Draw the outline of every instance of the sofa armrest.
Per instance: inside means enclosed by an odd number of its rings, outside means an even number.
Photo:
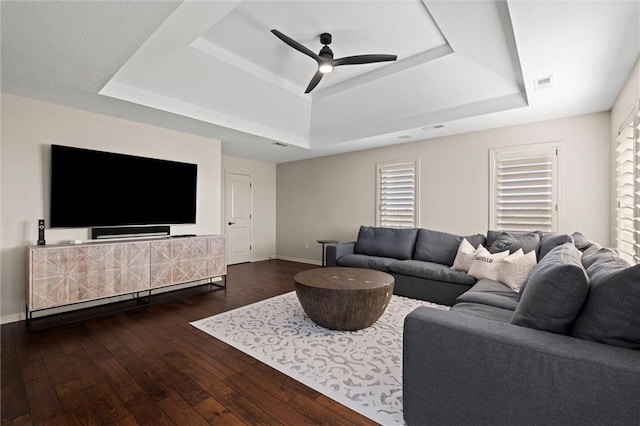
[[[558,424],[637,424],[640,414],[640,351],[607,345],[522,327],[457,312],[420,307],[405,317],[403,355],[403,395],[404,417],[407,424]]]
[[[354,254],[355,242],[343,242],[336,244],[328,244],[326,247],[326,266],[337,266],[337,259],[345,255]]]

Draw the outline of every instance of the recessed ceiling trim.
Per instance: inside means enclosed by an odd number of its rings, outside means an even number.
[[[424,123],[434,122],[438,123],[491,114],[497,112],[523,107],[527,105],[526,100],[521,92],[506,95],[444,109],[411,116],[395,120],[391,124],[377,121],[372,121],[364,133],[359,126],[337,128],[319,135],[313,135],[311,139],[311,146],[314,148],[327,145],[338,144],[355,140],[367,140],[385,135],[393,139],[400,132],[406,132],[411,133],[415,130],[424,128]]]
[[[99,94],[161,110],[188,117],[198,120],[263,137],[267,139],[284,141],[288,144],[308,149],[310,147],[308,138],[301,137],[294,134],[246,120],[210,109],[205,108],[173,98],[123,84],[111,80],[99,92]]]
[[[223,61],[241,70],[249,73],[270,83],[278,86],[309,102],[312,100],[309,97],[304,95],[304,88],[277,76],[252,62],[246,60],[216,45],[201,37],[198,37],[190,45],[190,46],[206,54]]]

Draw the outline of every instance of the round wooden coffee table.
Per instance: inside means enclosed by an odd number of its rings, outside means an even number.
[[[394,287],[394,278],[389,274],[375,270],[356,268],[331,267],[314,269],[301,272],[295,275],[294,279],[297,296],[306,314],[316,323],[327,328],[337,330],[359,330],[370,326],[377,321],[384,312],[392,296]]]

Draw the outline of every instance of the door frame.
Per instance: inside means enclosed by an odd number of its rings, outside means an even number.
[[[249,226],[249,243],[250,247],[249,254],[249,262],[253,262],[253,179],[253,174],[241,171],[225,170],[224,173],[223,198],[223,213],[221,216],[223,220],[222,227],[224,231],[224,235],[227,242],[225,245],[226,249],[226,256],[229,260],[229,251],[230,245],[228,242],[228,225],[229,219],[227,216],[227,188],[228,176],[231,174],[248,176],[250,185],[249,192],[249,207],[250,211]]]

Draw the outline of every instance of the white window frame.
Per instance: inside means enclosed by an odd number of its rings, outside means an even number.
[[[620,127],[615,143],[614,173],[615,197],[615,244],[620,256],[631,264],[640,263],[640,100]]]
[[[561,165],[561,145],[559,141],[543,143],[530,144],[506,148],[495,148],[490,150],[489,209],[489,230],[538,230],[556,232],[561,230]],[[512,226],[502,223],[499,217],[500,207],[500,194],[498,171],[499,162],[520,159],[535,158],[548,155],[551,160],[551,170],[550,219],[550,223],[548,228],[537,222],[533,217],[529,218],[523,217],[521,222],[516,221]],[[536,189],[526,188],[522,192],[537,191]],[[542,198],[549,196],[545,194]]]
[[[419,159],[389,161],[385,162],[378,162],[376,165],[376,225],[383,227],[418,228],[419,224]],[[383,180],[386,172],[391,172],[394,170],[413,171],[413,175],[410,179],[409,186],[413,186],[413,194],[403,194],[412,200],[412,205],[407,205],[408,213],[412,214],[412,222],[399,223],[386,216],[385,211],[389,211],[389,207],[385,201],[385,183]],[[404,192],[404,188],[399,189]]]

